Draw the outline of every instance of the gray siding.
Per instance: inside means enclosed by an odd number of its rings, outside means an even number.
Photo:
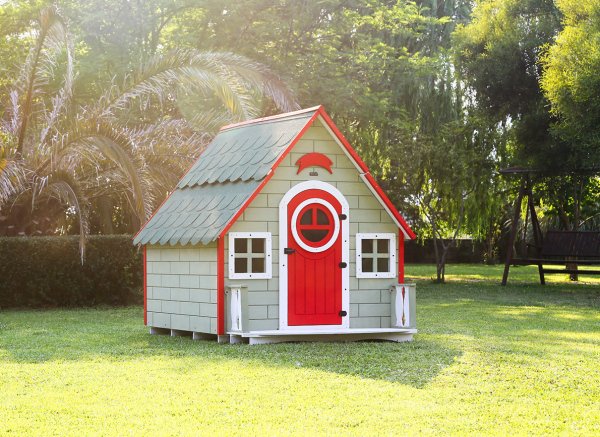
[[[225,285],[235,287],[241,285],[248,286],[248,326],[243,330],[254,330],[279,329],[279,285],[278,268],[279,232],[278,209],[281,199],[293,185],[304,181],[317,179],[332,185],[342,192],[349,203],[350,263],[350,328],[390,328],[390,285],[397,283],[397,278],[363,279],[356,279],[355,250],[357,233],[375,232],[398,233],[398,228],[361,179],[358,171],[326,129],[318,121],[304,135],[291,152],[282,162],[271,179],[230,230],[234,232],[270,232],[272,236],[272,279],[267,280],[257,279],[232,280],[228,278],[228,265],[225,266]],[[318,167],[318,177],[311,177],[307,169],[298,175],[295,163],[303,155],[312,152],[319,152],[325,154],[334,162],[332,174]],[[228,239],[225,239],[226,261],[228,258]]]
[[[217,307],[216,303],[217,293],[217,253],[216,242],[206,246],[183,247],[153,246],[147,246],[147,316],[148,326],[162,328],[216,334],[217,330]]]

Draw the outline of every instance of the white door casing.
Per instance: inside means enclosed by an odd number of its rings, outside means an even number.
[[[349,231],[349,205],[343,194],[335,187],[327,183],[319,181],[305,181],[293,186],[283,197],[279,206],[279,329],[292,332],[333,331],[349,329],[350,312],[349,303],[349,279],[350,265],[349,248],[350,244]],[[342,261],[348,266],[342,270],[342,309],[347,315],[343,317],[341,325],[322,325],[288,326],[288,272],[287,259],[288,255],[284,254],[284,250],[288,245],[288,227],[289,223],[288,212],[288,204],[297,194],[310,189],[315,189],[324,191],[335,197],[339,201],[342,208],[342,213],[346,216],[346,220],[339,220],[342,236]]]

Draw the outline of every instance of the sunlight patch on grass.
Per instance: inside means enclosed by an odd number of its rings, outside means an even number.
[[[433,284],[428,278],[417,284],[417,320],[419,331],[413,343],[287,344],[257,346],[233,345],[164,336],[150,336],[143,325],[141,308],[28,311],[2,311],[0,317],[0,434],[24,435],[151,434],[282,434],[291,435],[338,434],[351,435],[446,434],[600,434],[600,288],[563,281],[543,287],[535,284],[537,271],[521,275],[525,281],[502,287],[497,284],[497,266],[449,266],[449,271],[467,273],[468,281],[455,277],[446,285]],[[424,272],[432,266],[407,266],[409,272]]]

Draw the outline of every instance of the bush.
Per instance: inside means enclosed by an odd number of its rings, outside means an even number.
[[[67,307],[105,305],[122,305],[142,302],[142,277],[143,273],[141,251],[134,247],[130,235],[112,235],[110,236],[89,236],[86,244],[85,263],[81,264],[78,237],[0,237],[0,308],[15,307],[36,307],[63,306]]]

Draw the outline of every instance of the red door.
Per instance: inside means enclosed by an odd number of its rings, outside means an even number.
[[[288,326],[319,325],[341,325],[342,295],[342,236],[340,218],[342,211],[341,203],[331,194],[319,189],[308,189],[298,194],[288,203],[287,210],[288,229],[287,233],[288,287]]]

